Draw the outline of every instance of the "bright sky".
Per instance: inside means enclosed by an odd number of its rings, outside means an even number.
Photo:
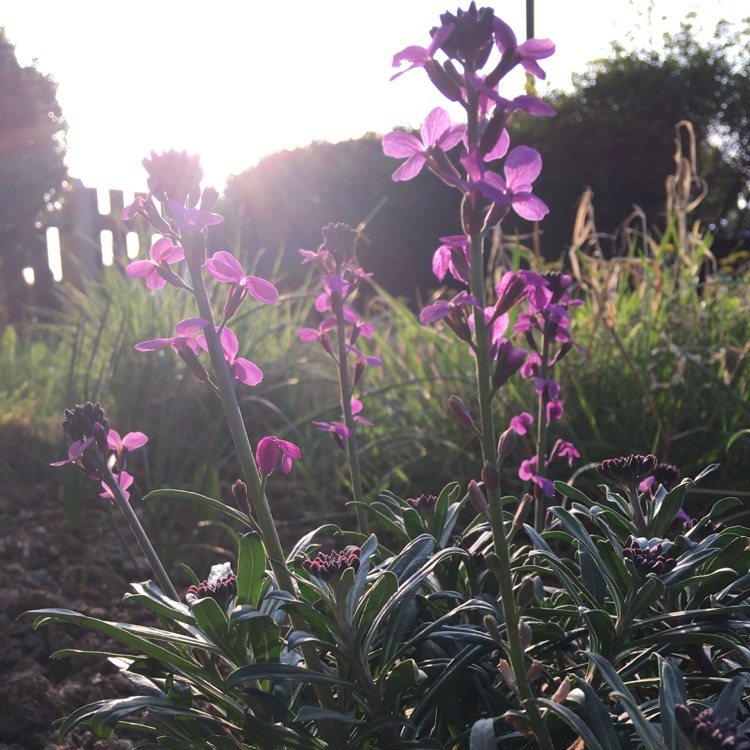
[[[360,136],[369,131],[384,133],[399,125],[419,125],[427,112],[444,101],[420,70],[389,83],[392,54],[410,44],[428,45],[430,29],[446,9],[455,12],[458,0],[287,0],[278,3],[265,0],[66,0],[1,0],[0,19],[22,65],[36,60],[38,68],[58,81],[58,100],[69,125],[67,161],[70,173],[92,187],[145,190],[145,174],[139,162],[152,150],[183,149],[200,154],[208,184],[221,188],[229,174],[243,171],[271,152],[303,146],[314,140],[336,141]],[[584,71],[587,61],[607,55],[614,38],[629,48],[633,36],[639,45],[659,45],[663,31],[675,30],[689,12],[696,12],[695,25],[709,36],[720,17],[735,23],[750,14],[746,0],[714,0],[710,3],[682,0],[535,0],[536,36],[553,38],[559,52],[542,63],[549,80],[537,90],[569,87],[571,73]],[[526,0],[496,0],[494,8],[524,39]],[[505,88],[506,97],[522,92]]]

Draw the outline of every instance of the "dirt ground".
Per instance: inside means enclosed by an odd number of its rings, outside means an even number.
[[[129,695],[129,682],[104,660],[83,655],[51,661],[49,655],[60,649],[113,649],[113,644],[98,634],[67,625],[45,626],[34,632],[32,617],[17,618],[26,610],[54,607],[72,609],[92,616],[114,621],[145,622],[148,615],[140,606],[121,602],[129,582],[149,578],[147,567],[136,571],[117,538],[104,500],[88,502],[83,519],[77,525],[68,524],[60,498],[61,472],[75,471],[71,466],[52,470],[47,463],[56,458],[44,444],[30,436],[30,431],[17,426],[0,428],[0,569],[2,576],[0,594],[0,672],[0,750],[51,750],[55,748],[79,748],[87,750],[130,750],[140,738],[112,737],[99,741],[81,726],[62,740],[52,723],[79,707],[97,700]]]

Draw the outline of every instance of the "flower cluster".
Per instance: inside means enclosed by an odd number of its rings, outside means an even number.
[[[693,706],[688,706],[678,703],[675,707],[675,720],[679,728],[686,738],[692,741],[699,750],[750,750],[750,732],[737,730],[737,723],[728,719],[719,719],[713,709],[700,710]]]
[[[305,560],[302,564],[303,568],[310,574],[322,580],[331,580],[342,574],[345,569],[350,568],[355,570],[359,569],[361,549],[356,547],[348,547],[344,551],[327,553],[318,552],[315,558],[311,560]]]
[[[658,576],[668,573],[676,567],[676,559],[668,555],[664,548],[663,542],[650,545],[646,542],[635,540],[630,546],[623,549],[623,557],[632,561],[640,575],[645,576],[652,572]]]
[[[653,494],[661,485],[668,491],[672,489],[676,484],[680,476],[680,469],[675,465],[663,462],[658,462],[652,473],[639,484],[638,490],[642,493],[649,493]]]
[[[292,468],[293,461],[302,459],[302,455],[299,447],[289,441],[283,440],[275,436],[266,436],[259,441],[256,451],[256,462],[261,473],[267,476],[271,475],[280,459],[282,472],[288,475]]]
[[[199,600],[203,598],[214,598],[220,605],[225,605],[236,595],[237,589],[237,576],[231,570],[227,570],[223,575],[215,577],[210,577],[197,585],[191,585],[186,592],[186,600],[189,605],[193,605]]]
[[[365,355],[357,345],[360,338],[369,339],[375,332],[375,327],[361,320],[353,308],[344,303],[371,274],[365,273],[356,263],[357,232],[345,223],[332,223],[322,228],[323,242],[316,251],[300,250],[304,263],[312,263],[321,275],[324,292],[316,298],[315,307],[318,313],[325,316],[316,328],[305,327],[298,330],[298,338],[304,342],[317,342],[334,361],[345,384],[346,396],[350,406],[351,421],[367,425],[373,424],[358,414],[363,408],[362,401],[353,397],[353,393],[360,381],[367,366],[379,367],[382,363],[378,357]],[[352,436],[351,425],[336,421],[329,422],[315,421],[314,425],[319,430],[331,432],[338,445],[343,448],[344,442]],[[353,359],[352,376],[350,381],[347,360],[350,355]],[[342,403],[342,420],[345,420],[346,409]]]
[[[185,152],[168,151],[159,155],[153,152],[143,163],[148,173],[148,197],[139,197],[122,211],[121,218],[127,220],[140,216],[155,230],[164,236],[156,240],[151,247],[148,259],[134,261],[127,266],[126,273],[135,278],[144,278],[148,289],[157,290],[168,284],[191,291],[191,287],[171,265],[186,259],[186,248],[199,268],[204,267],[209,276],[229,286],[221,323],[217,328],[225,359],[233,377],[246,385],[254,386],[261,382],[263,376],[259,366],[239,356],[239,344],[235,334],[226,325],[236,314],[242,302],[249,296],[264,304],[274,304],[278,298],[278,289],[267,280],[246,274],[239,261],[227,252],[221,250],[206,260],[205,241],[206,227],[223,221],[222,216],[211,212],[219,196],[213,188],[200,189],[203,173],[197,156],[190,156]],[[179,322],[174,337],[153,339],[136,345],[138,351],[151,351],[168,345],[180,356],[197,379],[208,382],[208,373],[198,358],[201,351],[208,351],[205,334],[198,334],[211,324],[208,319],[195,317]]]
[[[428,494],[422,494],[416,498],[409,498],[405,501],[418,511],[430,511],[434,508],[438,498],[434,495]]]
[[[115,430],[110,428],[109,421],[103,409],[99,403],[86,402],[64,411],[63,428],[72,441],[69,447],[67,459],[51,463],[51,466],[57,467],[73,464],[90,478],[101,482],[104,491],[99,495],[115,502],[117,498],[108,480],[112,478],[117,484],[125,500],[129,499],[129,488],[134,481],[132,476],[125,470],[129,453],[145,445],[149,439],[143,432],[130,432],[123,437]]]
[[[596,466],[597,472],[606,480],[619,486],[629,493],[648,477],[654,475],[658,464],[658,459],[653,455],[633,455],[604,460]]]

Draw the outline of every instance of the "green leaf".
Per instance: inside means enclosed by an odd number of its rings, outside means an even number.
[[[358,607],[366,582],[367,577],[370,567],[371,556],[378,546],[377,538],[373,535],[370,535],[361,547],[359,568],[357,570],[353,586],[347,595],[346,610],[347,618],[348,622],[353,623],[355,619],[355,613]]]
[[[602,575],[599,567],[587,548],[581,548],[579,551],[579,557],[582,581],[586,589],[595,600],[598,606],[603,607],[606,593],[606,583]]]
[[[280,629],[272,617],[266,614],[261,614],[260,616],[249,619],[247,623],[248,640],[252,648],[255,661],[279,661],[283,646],[280,635]]]
[[[662,738],[657,728],[646,719],[640,707],[612,665],[603,656],[586,650],[585,654],[598,666],[602,676],[612,690],[613,696],[621,701],[636,729],[640,738],[648,750],[664,750]]]
[[[582,503],[586,507],[591,508],[595,504],[585,493],[571,485],[561,481],[554,481],[553,484],[556,490],[562,494],[563,496]]]
[[[406,659],[397,663],[383,675],[379,676],[378,681],[385,708],[393,714],[402,711],[396,704],[397,696],[402,692],[417,685],[427,679],[427,675],[420,669],[414,659]]]
[[[666,750],[681,750],[683,743],[682,736],[676,723],[674,715],[676,704],[687,705],[684,681],[681,672],[666,659],[657,654],[659,669],[660,692],[659,697],[659,711],[663,736]]]
[[[198,493],[174,489],[160,489],[149,492],[143,499],[145,501],[166,497],[189,501],[198,503],[222,513],[241,523],[245,526],[253,530],[257,530],[257,525],[253,519],[240,511],[218,500]]]
[[[353,619],[359,633],[363,633],[371,624],[373,618],[390,598],[394,596],[398,588],[398,578],[392,571],[384,571],[363,597]]]
[[[244,666],[236,670],[227,677],[225,683],[227,687],[232,687],[244,682],[248,682],[261,679],[266,679],[276,682],[288,681],[301,684],[310,683],[326,683],[354,687],[351,683],[336,674],[326,674],[287,664],[273,662],[275,663],[258,663]]]
[[[611,714],[595,690],[583,678],[576,678],[575,685],[584,692],[585,702],[586,722],[596,737],[605,743],[605,750],[614,750],[620,746],[614,727]]]
[[[710,519],[718,518],[732,508],[737,507],[742,505],[742,501],[736,497],[731,496],[722,498],[712,505],[707,517]]]
[[[187,606],[166,596],[152,580],[129,584],[135,593],[126,593],[123,598],[124,601],[131,600],[136,601],[155,612],[169,619],[189,624],[195,624],[195,619]]]
[[[540,698],[536,700],[540,705],[544,706],[552,713],[557,715],[576,732],[578,736],[584,740],[585,744],[586,750],[615,750],[620,744],[605,748],[600,744],[591,728],[578,716],[570,709],[548,699]],[[586,704],[588,706],[588,698]]]
[[[207,597],[198,600],[192,607],[192,612],[199,628],[216,644],[221,644],[227,640],[229,636],[229,624],[225,613],[213,598]]]
[[[334,710],[325,709],[313,706],[302,706],[298,711],[294,722],[303,722],[332,720],[347,724],[362,724],[361,720],[347,715]]]
[[[239,536],[239,544],[237,574],[237,603],[241,605],[248,604],[259,608],[264,578],[266,574],[267,560],[264,547],[260,537],[257,533],[251,532]]]
[[[668,528],[674,521],[679,510],[683,507],[684,501],[689,485],[684,483],[678,485],[664,495],[659,497],[653,502],[650,516],[647,523],[652,537],[664,537]]]
[[[747,680],[741,675],[736,675],[731,680],[722,690],[716,703],[713,708],[718,720],[724,720],[735,721],[737,716],[738,710],[741,704],[747,684]]]

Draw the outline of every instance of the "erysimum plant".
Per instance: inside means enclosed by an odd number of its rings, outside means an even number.
[[[550,463],[578,457],[572,443],[547,437],[564,410],[553,367],[577,348],[568,331],[567,308],[578,303],[567,275],[506,269],[492,285],[485,255],[485,236],[512,210],[528,220],[542,220],[547,208],[531,186],[543,166],[536,150],[511,146],[504,126],[515,110],[550,117],[551,108],[533,96],[502,97],[499,83],[517,65],[543,78],[540,62],[555,50],[549,39],[518,43],[514,33],[490,8],[470,9],[442,15],[427,47],[411,46],[394,56],[395,67],[423,68],[440,93],[463,108],[466,122],[454,123],[442,107],[428,113],[419,135],[398,131],[384,136],[385,153],[403,160],[393,179],[409,179],[425,167],[462,194],[463,236],[443,238],[432,263],[439,280],[449,274],[465,287],[449,300],[436,300],[419,315],[425,325],[442,322],[475,359],[475,401],[451,396],[448,409],[477,439],[476,478],[465,488],[453,482],[434,495],[414,487],[413,497],[365,497],[357,456],[357,427],[366,423],[366,405],[354,393],[368,366],[381,364],[365,347],[374,330],[353,308],[353,292],[368,276],[356,263],[356,231],[337,223],[324,228],[321,247],[301,254],[320,271],[322,290],[315,307],[322,319],[297,335],[322,347],[337,368],[342,415],[316,426],[330,433],[348,466],[358,529],[349,531],[330,525],[311,531],[289,549],[282,546],[266,493],[268,481],[281,482],[306,456],[285,436],[251,434],[240,411],[235,390],[262,382],[262,365],[247,359],[230,323],[247,297],[272,305],[279,296],[271,282],[247,273],[228,252],[208,253],[217,191],[202,187],[199,160],[184,153],[153,154],[146,161],[149,193],[124,210],[123,220],[140,216],[160,234],[147,259],[133,262],[126,271],[156,293],[168,284],[195,299],[195,314],[157,338],[135,344],[145,355],[157,349],[171,349],[218,398],[243,471],[232,483],[233,502],[176,490],[155,490],[145,501],[167,496],[195,500],[224,514],[231,523],[238,556],[198,576],[185,565],[191,584],[181,594],[157,556],[131,505],[138,482],[127,470],[127,454],[146,445],[142,432],[119,436],[99,404],[88,402],[66,410],[64,427],[72,442],[66,459],[56,464],[75,466],[103,486],[103,496],[122,511],[153,571],[153,580],[135,583],[126,599],[153,612],[153,626],[110,622],[67,610],[36,610],[36,625],[59,621],[87,627],[127,646],[127,654],[104,653],[132,683],[132,696],[99,701],[76,710],[61,723],[62,735],[84,721],[100,737],[117,727],[139,730],[152,748],[518,748],[747,748],[748,592],[750,559],[745,528],[718,520],[737,501],[725,498],[706,519],[686,519],[681,506],[694,483],[648,454],[611,459],[597,467],[605,483],[596,499],[550,477]],[[525,411],[497,425],[492,399],[515,375],[531,378],[537,395],[535,451],[518,469],[531,491],[518,500],[502,493],[500,465],[512,455],[515,436],[529,433],[536,417]],[[209,280],[225,285],[222,310],[214,309],[206,287]]]

